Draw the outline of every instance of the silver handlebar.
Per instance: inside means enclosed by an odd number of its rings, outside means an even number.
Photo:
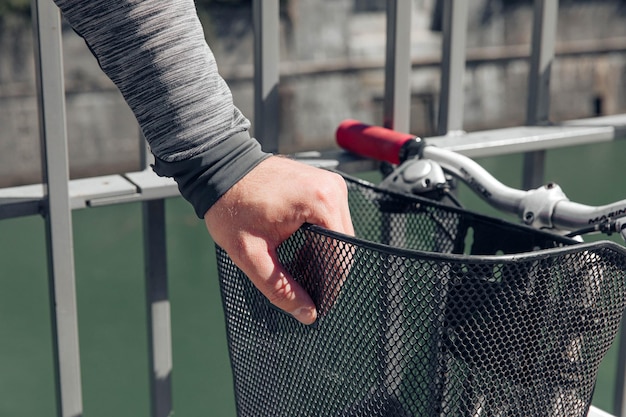
[[[422,159],[429,159],[437,163],[448,173],[462,181],[472,189],[475,193],[492,206],[502,211],[518,215],[523,222],[534,227],[554,229],[561,231],[569,231],[595,227],[599,230],[609,224],[612,229],[604,232],[619,232],[626,241],[626,199],[602,206],[592,206],[576,203],[569,200],[558,185],[551,183],[533,190],[525,191],[506,186],[499,181],[472,159],[458,153],[431,145],[427,145],[422,148]]]

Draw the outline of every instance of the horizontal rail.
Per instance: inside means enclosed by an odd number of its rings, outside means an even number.
[[[21,190],[22,187],[16,187],[0,190],[0,220],[10,218],[27,216],[39,214],[42,212],[43,194],[43,186],[37,185],[40,191],[36,192],[34,196],[30,197],[25,196],[29,190]]]
[[[433,145],[460,153],[472,158],[493,156],[523,152],[529,152],[587,144],[607,142],[615,140],[614,128],[606,126],[591,127],[587,126],[523,126],[517,127],[491,130],[437,137],[425,138],[426,142]]]
[[[426,141],[439,147],[455,151],[472,158],[518,153],[595,143],[601,143],[626,138],[626,114],[570,121],[554,126],[524,126],[432,137],[426,138]],[[69,184],[70,206],[72,210],[122,203],[148,201],[154,199],[176,197],[179,193],[176,183],[171,179],[157,176],[150,168],[143,171],[71,180]],[[36,214],[40,212],[44,194],[42,184],[34,184],[0,189],[0,219],[18,217]],[[377,163],[337,150],[323,152],[303,152],[293,155],[300,161],[320,167],[333,168],[352,173],[375,169]]]
[[[176,183],[171,179],[157,176],[152,170],[146,170],[118,175],[111,175],[71,180],[69,184],[69,192],[70,206],[71,210],[131,202],[138,202],[178,196],[179,192]],[[44,197],[44,188],[42,184],[27,185],[0,189],[0,219],[30,215],[40,213],[41,207]]]
[[[568,147],[587,144],[608,142],[626,139],[626,114],[575,120],[552,126],[523,126],[472,132],[456,132],[448,135],[423,138],[427,143],[462,154],[471,158],[477,158]],[[317,154],[317,158],[322,165],[328,166],[331,160],[335,160],[337,169],[348,172],[357,172],[365,167],[372,167],[367,162],[344,151],[330,151]],[[312,155],[307,152],[306,158],[314,163]]]

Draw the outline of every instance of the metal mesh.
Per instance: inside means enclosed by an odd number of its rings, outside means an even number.
[[[319,318],[315,325],[305,326],[270,305],[218,247],[218,265],[239,417],[284,417],[531,416],[586,416],[591,399],[599,363],[615,337],[625,304],[626,250],[615,243],[577,244],[571,240],[418,199],[390,194],[348,178],[351,211],[358,238],[349,238],[312,226],[302,228],[280,247],[281,262],[315,299]]]

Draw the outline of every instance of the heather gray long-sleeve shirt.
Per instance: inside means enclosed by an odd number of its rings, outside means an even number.
[[[84,39],[103,70],[119,89],[135,115],[156,159],[154,170],[158,175],[174,177],[182,194],[192,205],[200,218],[224,193],[268,155],[262,151],[258,142],[249,136],[250,123],[233,104],[230,90],[219,74],[213,54],[206,43],[193,0],[54,0],[71,26]]]

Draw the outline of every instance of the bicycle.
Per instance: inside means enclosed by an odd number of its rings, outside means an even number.
[[[598,364],[615,337],[626,302],[626,248],[611,241],[583,243],[577,236],[591,232],[620,233],[626,240],[626,200],[601,207],[588,207],[569,201],[555,183],[528,192],[505,187],[472,160],[398,132],[349,120],[339,126],[337,136],[340,146],[362,155],[394,164],[379,186],[345,175],[356,237],[345,236],[311,225],[304,226],[280,247],[281,262],[309,293],[318,305],[318,320],[314,326],[303,326],[271,305],[236,268],[221,249],[217,248],[219,274],[239,416],[339,416],[343,417],[442,416],[583,416],[589,413]],[[464,210],[452,191],[456,180],[463,181],[484,199],[501,210],[520,214],[522,225]]]

